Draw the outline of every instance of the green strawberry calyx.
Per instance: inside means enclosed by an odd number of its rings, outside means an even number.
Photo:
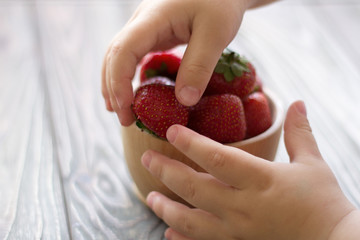
[[[167,72],[167,64],[165,62],[161,62],[161,65],[159,69],[150,68],[146,70],[145,69],[145,74],[147,78],[149,78],[157,76],[162,75]]]
[[[135,123],[136,123],[136,125],[140,130],[141,128],[141,131],[147,132],[149,134],[160,139],[164,139],[160,137],[157,134],[151,130],[138,119],[137,119]]]
[[[248,67],[248,61],[243,57],[242,57],[238,54],[232,51],[227,49],[227,50],[223,52],[214,70],[214,72],[218,73],[223,75],[226,81],[229,82],[233,81],[236,77],[240,77],[242,76],[244,72],[250,72],[250,70]]]

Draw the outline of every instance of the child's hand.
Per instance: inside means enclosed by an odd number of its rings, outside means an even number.
[[[176,94],[179,101],[185,105],[194,105],[200,98],[209,80],[215,66],[222,52],[235,36],[240,26],[245,9],[252,6],[248,0],[145,0],[140,5],[130,20],[111,42],[104,59],[102,73],[102,91],[108,110],[116,112],[122,125],[130,125],[134,120],[130,108],[133,97],[133,92],[131,82],[134,76],[137,63],[150,51],[169,49],[183,43],[188,43],[176,81]]]
[[[142,161],[152,174],[157,177],[172,190],[197,208],[193,209],[169,199],[159,193],[153,192],[147,198],[147,202],[154,212],[170,226],[165,235],[169,239],[258,239],[265,240],[329,239],[334,229],[345,217],[354,215],[355,207],[350,204],[343,194],[333,174],[321,156],[307,120],[305,107],[302,102],[296,102],[289,109],[284,126],[284,135],[286,147],[290,158],[290,164],[284,163],[270,162],[256,157],[238,149],[221,145],[186,128],[178,125],[170,127],[167,133],[168,140],[178,149],[203,168],[209,173],[198,173],[185,165],[153,151],[146,152],[143,156]],[[333,238],[337,239],[351,239],[349,238]]]

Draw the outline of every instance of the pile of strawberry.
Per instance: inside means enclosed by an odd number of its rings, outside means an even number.
[[[181,58],[169,52],[157,52],[148,54],[141,63],[140,76],[140,86],[136,91],[132,108],[136,118],[137,126],[161,138],[165,138],[167,129],[174,124],[180,124],[188,127],[201,134],[221,143],[231,143],[255,136],[263,132],[271,126],[272,120],[268,101],[263,92],[262,83],[256,74],[255,68],[250,62],[235,52],[225,50],[216,66],[203,96],[195,106],[187,107],[180,104],[175,97],[175,79],[181,62]]]

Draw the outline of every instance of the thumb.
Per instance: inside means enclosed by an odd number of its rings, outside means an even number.
[[[178,100],[184,105],[189,106],[195,105],[199,100],[204,92],[216,65],[222,53],[225,48],[233,38],[234,34],[226,28],[219,26],[219,23],[211,23],[212,28],[204,27],[204,20],[199,20],[200,24],[195,24],[192,34],[182,60],[176,80],[175,92]]]
[[[299,160],[304,161],[313,157],[321,158],[321,155],[319,151],[318,147],[307,118],[305,104],[301,101],[295,101],[289,108],[286,117],[284,125],[284,139],[286,148],[290,158],[291,162]]]
[[[190,43],[187,48],[183,57],[176,81],[175,91],[177,98],[179,102],[186,106],[191,106],[196,104],[200,99],[207,86],[217,62],[220,57],[222,52],[224,48],[214,49],[213,47],[212,51],[206,50],[204,49],[211,49],[208,47],[204,47],[200,48],[193,45],[197,45],[198,44]]]

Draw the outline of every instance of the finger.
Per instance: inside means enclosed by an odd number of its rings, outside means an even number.
[[[171,228],[182,235],[192,239],[202,239],[206,240],[213,239],[222,239],[221,230],[222,223],[219,218],[202,210],[198,209],[192,209],[180,203],[173,201],[161,194],[156,192],[151,192],[148,196],[146,200],[149,207],[153,210],[155,214],[165,221]]]
[[[114,101],[117,105],[117,109],[116,109],[122,124],[127,125],[131,124],[134,120],[130,110],[131,105],[133,98],[132,80],[135,74],[137,64],[144,55],[150,51],[157,42],[157,34],[148,30],[150,29],[157,29],[157,20],[156,19],[146,24],[144,24],[142,19],[134,19],[132,22],[125,26],[123,30],[113,42],[108,58],[109,58],[109,73],[107,77],[111,87],[111,91],[113,95]]]
[[[145,152],[142,158],[142,163],[154,176],[158,178],[171,190],[186,201],[192,205],[219,216],[223,214],[223,210],[217,206],[227,207],[225,205],[232,205],[232,200],[235,196],[236,190],[228,185],[223,184],[207,173],[199,173],[186,165],[176,160],[173,160],[165,156],[154,151],[148,150],[150,151]]]
[[[114,111],[116,112],[120,122],[123,126],[127,126],[131,124],[134,120],[133,113],[130,108],[131,102],[129,107],[120,108],[118,104],[117,105],[117,100],[112,90],[111,75],[110,67],[111,63],[112,51],[114,51],[114,44],[117,40],[121,34],[119,32],[113,39],[105,55],[102,71],[102,93],[105,99],[107,109],[110,111]],[[132,93],[131,79],[129,81],[128,89],[130,84],[130,90]],[[132,95],[130,98],[132,99]]]
[[[109,104],[111,109],[116,112],[120,111],[119,110],[116,100],[112,91],[111,84],[110,69],[110,65],[111,57],[110,53],[112,49],[113,43],[114,40],[113,39],[109,47],[105,56],[104,70],[105,80],[105,84],[106,94],[108,98],[109,102],[106,104]]]
[[[237,15],[237,22],[226,22],[220,21],[215,17],[209,19],[208,15],[215,16],[219,15],[218,8],[209,8],[202,14],[197,15],[193,21],[191,37],[183,57],[181,65],[177,76],[175,89],[176,95],[180,103],[187,106],[195,105],[199,100],[205,90],[215,67],[224,49],[231,41],[234,37],[239,27],[241,20]],[[213,14],[208,14],[208,12],[214,11]],[[218,19],[224,19],[220,15]],[[211,28],[205,27],[203,26],[211,26]],[[233,18],[225,18],[227,20]]]
[[[117,114],[120,122],[123,126],[127,126],[131,124],[134,120],[134,118],[131,109],[131,104],[133,100],[133,92],[132,83],[133,75],[128,77],[121,77],[121,81],[115,81],[112,75],[112,69],[116,68],[117,69],[125,69],[128,67],[121,65],[121,63],[114,65],[112,62],[113,55],[115,51],[117,51],[113,44],[111,47],[109,52],[107,56],[106,75],[106,84],[107,90],[112,108]],[[122,90],[120,95],[116,95],[116,90],[120,88]],[[136,62],[135,64],[133,72],[135,72],[136,66]],[[122,52],[118,52],[115,54],[123,54]]]
[[[223,145],[199,134],[181,125],[172,125],[167,132],[167,137],[170,143],[174,145],[179,150],[216,178],[225,183],[241,189],[242,188],[251,185],[261,184],[264,182],[268,181],[272,173],[271,162],[263,160],[237,148]]]
[[[128,23],[123,29],[113,40],[107,57],[106,72],[106,77],[108,92],[113,109],[117,112],[120,121],[122,125],[127,126],[131,124],[134,120],[131,109],[131,105],[134,95],[133,96],[132,80],[135,74],[137,64],[143,56],[151,50],[152,46],[156,44],[156,34],[149,34],[149,29],[155,20],[148,24],[143,24],[141,20],[134,19],[133,21]]]
[[[111,103],[110,98],[106,81],[106,66],[107,64],[106,57],[108,53],[109,52],[107,52],[104,57],[102,65],[101,80],[101,90],[103,97],[104,98],[106,107],[108,111],[114,111],[111,105]]]
[[[117,115],[120,122],[123,126],[127,126],[131,124],[133,122],[131,121],[127,123],[125,119],[127,118],[127,116],[123,114],[122,116],[120,113],[121,109],[119,107],[117,103],[116,99],[112,90],[110,73],[109,64],[110,60],[109,59],[109,53],[107,56],[107,66],[105,70],[106,72],[105,71],[106,81],[105,79],[106,87],[107,91],[105,92],[109,95],[108,96],[109,101],[105,103],[110,106],[107,108],[111,109],[116,112]]]
[[[191,238],[189,238],[176,231],[171,228],[169,228],[165,231],[165,235],[164,233],[166,239],[177,240],[191,240]]]
[[[199,100],[206,88],[217,62],[220,57],[222,52],[226,46],[225,43],[218,44],[218,41],[204,29],[203,31],[194,31],[185,52],[177,75],[175,91],[178,101],[184,105],[189,106],[195,105]]]
[[[291,161],[296,161],[296,159],[301,159],[305,160],[310,158],[307,157],[309,156],[321,157],[316,141],[314,137],[306,115],[306,109],[304,103],[301,101],[297,101],[292,104],[289,108],[287,114],[284,125],[284,139],[287,151],[289,155]]]

